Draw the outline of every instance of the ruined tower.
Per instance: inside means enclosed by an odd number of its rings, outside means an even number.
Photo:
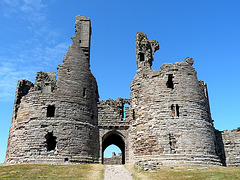
[[[213,123],[211,117],[208,98],[206,83],[197,79],[196,71],[192,66],[194,62],[192,58],[186,58],[183,62],[171,63],[165,63],[161,65],[161,70],[155,71],[151,69],[154,52],[159,49],[158,41],[152,40],[148,40],[144,33],[138,32],[136,36],[137,73],[131,83],[131,93],[130,108],[132,119],[130,123],[129,134],[129,162],[146,161],[154,161],[164,166],[194,166],[221,165],[219,158],[216,153],[215,138]]]
[[[73,44],[69,47],[68,51],[63,60],[62,64],[58,66],[58,84],[56,84],[56,73],[38,72],[36,78],[35,84],[26,80],[22,80],[18,82],[11,127],[9,133],[9,138],[5,162],[6,164],[27,163],[87,163],[98,162],[99,152],[97,111],[98,93],[97,83],[89,68],[90,44],[91,29],[90,18],[83,16],[75,16],[75,34],[73,37]]]

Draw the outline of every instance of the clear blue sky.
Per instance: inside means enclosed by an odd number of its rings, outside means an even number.
[[[37,71],[56,72],[56,68],[61,62],[71,42],[71,38],[74,34],[74,18],[76,14],[91,17],[92,27],[91,69],[98,82],[100,100],[111,98],[115,99],[119,97],[130,98],[130,92],[129,85],[136,72],[135,47],[135,34],[139,31],[146,33],[149,39],[156,39],[160,45],[160,50],[155,53],[155,59],[152,69],[159,70],[162,63],[169,63],[182,61],[187,57],[192,57],[195,61],[194,66],[198,73],[198,79],[205,81],[208,85],[212,117],[216,128],[220,130],[233,129],[240,126],[239,112],[240,92],[240,82],[239,78],[240,56],[240,0],[150,0],[146,1],[140,0],[123,0],[119,1],[107,0],[16,0],[0,0],[0,110],[1,114],[0,137],[0,164],[4,160],[7,143],[8,133],[11,122],[12,111],[17,81],[21,79],[27,79],[34,82]]]

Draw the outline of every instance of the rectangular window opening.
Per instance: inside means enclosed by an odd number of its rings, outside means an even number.
[[[144,61],[144,53],[140,52],[139,55],[139,57],[140,61]]]
[[[173,78],[173,74],[169,74],[168,76],[168,80],[166,84],[167,85],[167,89],[168,88],[174,89]]]
[[[54,117],[55,115],[55,106],[53,105],[49,105],[47,108],[47,117]]]
[[[176,105],[176,114],[178,118],[179,116],[179,107],[177,103]]]
[[[126,117],[126,107],[129,107],[129,104],[128,103],[124,103],[122,109],[123,107],[122,112],[123,110],[122,117],[124,120]]]
[[[83,88],[83,97],[86,97],[86,88]]]

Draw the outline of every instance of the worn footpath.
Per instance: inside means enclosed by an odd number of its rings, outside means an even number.
[[[107,165],[105,171],[104,180],[115,180],[113,179],[122,180],[132,180],[132,178],[130,172],[126,169],[125,169],[123,165]]]

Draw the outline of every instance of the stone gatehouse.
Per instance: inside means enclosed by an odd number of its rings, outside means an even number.
[[[130,85],[131,93],[130,99],[119,98],[115,100],[111,99],[99,102],[97,83],[89,68],[91,27],[90,18],[83,16],[75,16],[75,34],[72,38],[74,42],[69,48],[61,64],[57,67],[58,83],[56,83],[56,73],[50,72],[38,72],[34,84],[26,79],[18,81],[11,126],[10,129],[5,164],[38,163],[66,164],[85,163],[104,163],[103,151],[110,145],[114,144],[122,150],[122,163],[137,163],[139,167],[149,164],[160,166],[240,166],[240,129],[222,132],[215,129],[211,116],[206,83],[197,79],[197,74],[193,66],[194,60],[189,57],[181,62],[162,64],[161,69],[157,71],[152,70],[151,66],[154,59],[154,54],[159,48],[158,41],[149,39],[143,32],[138,32],[136,36],[136,52],[137,72]]]

